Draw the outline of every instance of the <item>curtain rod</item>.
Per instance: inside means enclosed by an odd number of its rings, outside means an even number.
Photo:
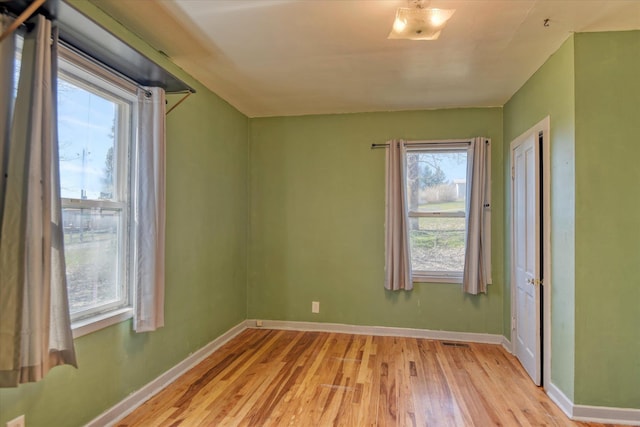
[[[46,0],[36,0],[28,6],[0,36],[0,43],[7,37],[11,34],[31,16]]]
[[[441,144],[457,143],[460,144],[471,144],[471,140],[432,140],[434,141],[426,140],[410,140],[408,141],[404,141],[405,144],[412,145],[416,145],[423,144],[427,145],[434,144],[432,145]],[[385,148],[389,146],[389,143],[375,143],[371,145],[371,149]]]

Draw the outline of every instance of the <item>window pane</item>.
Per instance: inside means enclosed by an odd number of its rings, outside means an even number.
[[[122,291],[119,285],[119,252],[120,220],[121,214],[120,210],[64,208],[63,214],[66,266],[70,307],[71,314],[105,304],[118,301],[123,298]]]
[[[92,91],[87,90],[61,77],[58,81],[58,111],[61,194],[62,198],[91,199],[89,200],[112,199],[114,195],[114,162],[116,135],[116,124],[118,109],[118,104]]]
[[[409,218],[409,228],[412,264],[412,271],[453,272],[462,272],[464,267],[465,241],[465,218],[422,217],[422,218]]]
[[[465,212],[467,156],[466,150],[453,150],[449,151],[411,152],[407,153],[407,189],[409,210],[415,212]]]

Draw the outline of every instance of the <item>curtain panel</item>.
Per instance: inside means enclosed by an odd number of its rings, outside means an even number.
[[[56,61],[57,37],[55,33],[52,41],[51,23],[41,16],[37,16],[33,30],[25,36],[16,100],[10,123],[9,138],[2,132],[2,205],[0,233],[0,386],[7,387],[42,379],[51,368],[63,364],[77,365],[71,329],[67,293],[59,180],[56,100],[57,65]],[[10,109],[3,94],[3,115]],[[6,54],[3,48],[3,73],[7,71]],[[7,117],[2,117],[3,122],[7,124]]]
[[[133,194],[133,223],[135,239],[134,260],[134,282],[135,286],[134,317],[134,331],[139,332],[153,331],[164,325],[164,271],[165,249],[165,107],[165,91],[161,88],[139,88],[138,95],[138,122],[138,139],[135,151],[135,172]]]
[[[467,216],[466,221],[466,241],[465,264],[463,278],[463,291],[470,294],[487,293],[487,286],[491,281],[491,187],[490,158],[491,142],[488,138],[477,137],[472,140],[468,153],[467,166],[467,182],[471,184],[467,186],[466,203]]]
[[[14,77],[15,55],[16,44],[14,34],[13,34],[0,43],[0,87],[3,88],[0,92],[0,147],[3,147],[0,151],[0,178],[0,212],[0,225],[2,220],[1,216],[4,211],[4,195],[6,182],[5,178],[7,154],[10,135],[13,103],[12,104],[13,93],[10,89],[14,87]],[[13,22],[9,16],[0,14],[0,34]]]
[[[413,289],[413,281],[411,269],[409,239],[408,233],[407,198],[405,180],[405,166],[406,152],[404,140],[393,140],[388,142],[386,149],[386,174],[385,231],[385,288],[392,291]]]

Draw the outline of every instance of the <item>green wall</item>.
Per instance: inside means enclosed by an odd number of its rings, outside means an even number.
[[[575,234],[574,226],[575,212],[575,167],[574,163],[575,147],[574,64],[574,41],[572,36],[560,47],[504,106],[504,162],[502,171],[505,177],[505,223],[504,246],[510,248],[510,199],[511,189],[510,142],[546,117],[550,115],[551,199],[551,289],[552,293],[551,316],[552,364],[551,379],[569,398],[573,398],[574,388],[574,279],[575,267],[574,250]],[[508,249],[505,253],[505,277],[507,277],[504,295],[504,333],[510,337],[511,299],[509,282],[510,268],[510,259]]]
[[[196,88],[197,93],[184,102],[167,117],[167,230],[166,253],[166,326],[156,332],[137,334],[131,331],[130,320],[76,339],[79,370],[64,366],[55,368],[40,383],[21,385],[17,389],[0,389],[0,425],[20,414],[26,414],[27,426],[79,426],[89,421],[246,318],[246,267],[248,119],[96,9],[87,2],[74,2],[78,7]],[[181,96],[169,96],[169,106],[173,105]]]
[[[552,335],[552,380],[575,404],[640,409],[640,289],[638,285],[640,277],[640,200],[637,196],[640,173],[636,160],[640,155],[640,102],[640,31],[603,33],[580,33],[568,39],[512,98],[504,107],[504,176],[509,177],[509,142],[549,114],[551,118],[551,129]],[[504,330],[509,330],[510,306],[508,280],[505,291]],[[509,213],[505,217],[505,246],[509,241]],[[505,180],[505,208],[509,206],[509,180]],[[507,251],[504,270],[508,274],[510,262]]]
[[[609,33],[584,33],[575,35],[576,105],[576,251],[576,294],[575,403],[590,405],[640,408],[640,168],[637,163],[640,158],[640,31]]]
[[[248,292],[248,318],[388,326],[502,334],[503,276],[503,239],[502,108],[480,108],[268,118],[252,119],[250,123],[250,230]],[[455,284],[416,284],[412,292],[388,292],[383,287],[384,256],[385,149],[371,150],[371,143],[382,143],[393,138],[418,139],[446,139],[485,136],[492,138],[493,200],[493,282],[487,295],[468,296]],[[311,301],[320,301],[320,314],[311,314]]]

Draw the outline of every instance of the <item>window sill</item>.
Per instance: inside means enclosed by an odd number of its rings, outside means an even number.
[[[72,323],[73,339],[86,335],[115,324],[129,319],[133,317],[133,309],[129,307],[108,312]]]
[[[413,282],[420,283],[441,283],[462,284],[463,280],[462,275],[427,275],[415,273],[413,275]]]

